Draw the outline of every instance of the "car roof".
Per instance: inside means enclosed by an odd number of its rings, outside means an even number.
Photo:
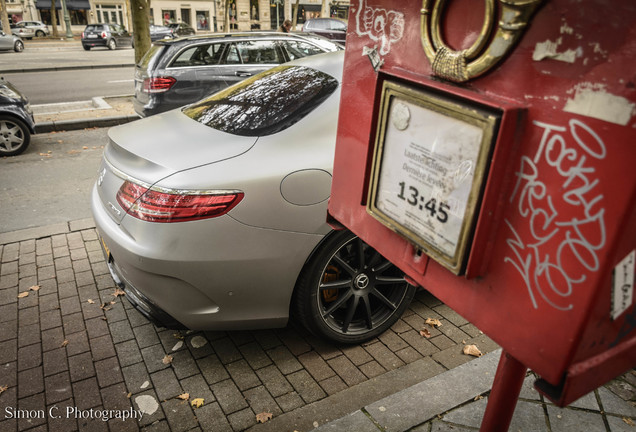
[[[320,37],[312,33],[297,32],[291,33],[286,33],[271,31],[263,31],[261,32],[249,32],[221,33],[213,34],[188,36],[175,39],[155,41],[154,44],[167,45],[172,45],[187,42],[211,41],[232,40],[248,39],[269,38],[273,38],[288,39],[292,38],[309,39]],[[322,38],[328,41],[333,42],[328,39]]]

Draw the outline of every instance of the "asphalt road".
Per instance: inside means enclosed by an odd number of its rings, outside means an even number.
[[[28,97],[31,104],[46,104],[89,100],[93,97],[132,95],[134,91],[134,68],[132,66],[124,68],[86,69],[45,72],[13,73],[6,73],[2,75]]]
[[[97,176],[100,161],[107,138],[108,128],[94,129],[32,135],[32,142],[24,154],[12,157],[0,158],[0,232],[7,232],[65,222],[91,217],[89,198],[90,190]]]

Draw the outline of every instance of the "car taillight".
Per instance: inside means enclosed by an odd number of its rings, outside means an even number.
[[[143,90],[148,93],[159,93],[167,91],[175,84],[177,80],[172,77],[156,77],[152,78],[145,78]]]
[[[105,31],[101,33],[101,37],[104,39],[108,38],[107,37],[107,33]]]
[[[168,192],[152,190],[126,180],[117,193],[117,201],[128,214],[136,218],[150,222],[169,223],[191,221],[222,216],[227,213],[242,200],[244,193],[236,191],[221,191],[210,193],[203,193],[180,191]]]
[[[85,37],[85,32],[82,32],[81,37],[83,40]]]

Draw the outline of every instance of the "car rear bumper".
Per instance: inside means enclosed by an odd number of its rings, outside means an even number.
[[[96,39],[82,39],[82,44],[83,46],[96,47],[106,47],[107,45],[108,40],[106,39],[98,38]]]

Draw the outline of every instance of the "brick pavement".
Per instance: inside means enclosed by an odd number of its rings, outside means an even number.
[[[485,354],[498,347],[476,328],[423,290],[401,319],[385,334],[365,344],[339,347],[315,338],[292,324],[283,329],[233,332],[179,332],[156,327],[130,306],[122,296],[118,296],[103,257],[97,235],[90,219],[56,227],[50,234],[31,231],[18,240],[10,235],[0,242],[0,431],[45,430],[57,431],[187,431],[192,430],[219,431],[267,430],[267,424],[257,426],[257,413],[269,412],[275,417],[313,415],[322,424],[399,390],[471,360],[461,352],[464,343],[476,343]],[[114,418],[106,422],[98,418],[79,418],[74,412],[67,418],[67,407],[89,417],[90,410],[120,412],[141,409],[144,413],[140,421]],[[437,318],[443,323],[438,329],[428,327],[432,336],[428,339],[419,335],[426,318]],[[195,397],[205,400],[201,407],[193,408],[190,403]],[[178,399],[184,392],[189,394],[190,401]]]

